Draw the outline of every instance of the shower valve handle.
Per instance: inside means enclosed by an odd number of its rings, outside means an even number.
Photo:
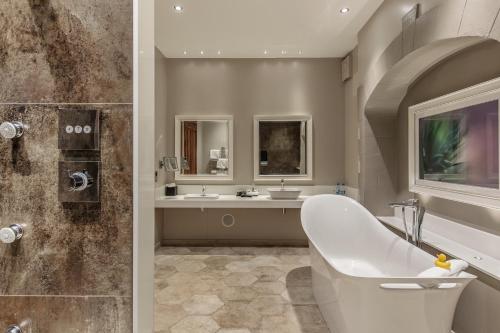
[[[22,226],[18,224],[13,224],[8,227],[7,227],[0,229],[0,241],[3,243],[8,244],[13,243],[18,240],[22,238],[24,232]]]
[[[15,325],[10,325],[5,331],[5,333],[23,333],[23,330],[19,327],[21,326]]]
[[[15,121],[13,122],[4,122],[0,124],[0,134],[6,139],[13,139],[21,137],[23,135],[25,127],[21,122]]]
[[[73,172],[69,174],[69,180],[70,184],[69,191],[82,191],[93,185],[94,181],[93,177],[85,170],[84,170],[80,172]]]

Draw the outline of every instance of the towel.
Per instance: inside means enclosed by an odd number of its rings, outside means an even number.
[[[221,158],[217,160],[217,169],[228,169],[228,159],[226,158]]]
[[[218,149],[210,149],[210,159],[211,159],[215,160],[219,158],[220,154],[220,150]]]
[[[449,261],[451,265],[450,270],[439,267],[433,267],[426,270],[417,275],[419,277],[433,278],[444,277],[450,277],[457,276],[461,272],[467,269],[469,265],[466,261],[460,260],[454,259]]]

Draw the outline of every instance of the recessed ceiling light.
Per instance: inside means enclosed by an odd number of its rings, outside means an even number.
[[[340,9],[340,13],[345,14],[349,12],[350,10],[350,8],[346,7],[344,7]]]
[[[176,12],[178,12],[178,13],[183,11],[183,6],[179,5],[174,5],[174,7],[173,7]]]

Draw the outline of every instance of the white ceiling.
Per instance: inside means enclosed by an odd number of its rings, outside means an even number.
[[[215,58],[219,57],[230,58],[302,57],[306,58],[317,57],[343,57],[356,45],[356,34],[384,0],[156,0],[155,16],[156,24],[156,45],[167,58]],[[175,12],[174,5],[181,5],[183,9],[182,13]],[[347,14],[341,14],[340,9],[344,7],[351,8]],[[263,54],[266,49],[268,54]]]

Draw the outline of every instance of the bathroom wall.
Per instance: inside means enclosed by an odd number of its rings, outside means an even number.
[[[421,77],[412,85],[400,106],[398,113],[398,197],[407,198],[412,196],[408,191],[408,107],[491,79],[500,77],[500,43],[496,41],[489,41],[469,48],[443,61]],[[476,280],[467,289],[462,298],[458,308],[454,328],[456,333],[491,333],[496,332],[500,326],[500,318],[494,314],[500,304],[500,291]],[[432,197],[421,197],[427,209],[438,215],[454,220],[500,235],[500,210],[482,208],[475,206]],[[468,318],[474,313],[474,320]]]
[[[165,156],[171,156],[167,154],[167,138],[168,134],[167,121],[167,60],[157,48],[155,48],[155,124],[155,136],[156,140],[155,153],[156,153],[155,157],[156,161],[160,161]],[[157,167],[158,176],[156,180],[156,184],[164,184],[172,180],[172,175],[169,175],[164,169],[160,170],[157,163],[156,169]]]
[[[500,42],[494,41],[488,41],[469,48],[447,59],[422,76],[412,85],[400,106],[398,113],[398,195],[401,199],[409,197],[408,184],[408,107],[485,81],[500,77]],[[465,221],[478,227],[500,235],[500,211],[491,209],[479,208],[479,207],[437,198],[424,198],[427,208],[438,214],[454,219]]]
[[[359,138],[360,130],[359,125],[358,94],[357,83],[359,79],[358,68],[358,51],[356,47],[350,54],[351,58],[352,78],[344,82],[345,116],[345,185],[358,190],[359,184]]]
[[[340,59],[326,59],[167,59],[167,123],[168,134],[167,141],[168,153],[172,153],[174,149],[174,117],[178,114],[234,114],[235,166],[235,184],[251,184],[253,180],[253,115],[272,115],[311,114],[313,118],[314,170],[313,184],[331,185],[344,180],[344,94],[340,74]]]
[[[166,172],[164,168],[160,169],[159,166],[159,162],[163,157],[168,156],[167,151],[167,105],[167,69],[166,71],[167,60],[156,47],[154,60],[155,68],[155,120],[154,124],[155,136],[155,170],[156,174],[155,181],[155,187],[173,181],[173,175]],[[163,209],[155,209],[155,245],[159,246],[161,242],[162,236],[163,217],[164,211]]]
[[[0,224],[22,223],[26,233],[19,243],[11,245],[0,244],[0,309],[0,332],[10,324],[32,321],[32,332],[43,333],[101,332],[124,333],[132,331],[132,0],[88,1],[58,0],[8,0],[0,2],[0,121],[21,121],[29,127],[21,139],[13,141],[0,139]],[[57,148],[58,117],[61,108],[93,108],[101,111],[101,141],[100,152],[61,153]],[[58,200],[58,161],[71,159],[101,160],[100,204],[61,204]]]
[[[491,75],[497,76],[497,64],[491,64],[490,57],[498,59],[498,52],[486,49],[498,47],[484,44],[473,51],[468,50],[462,53],[463,61],[469,56],[469,62],[457,62],[452,70],[444,71],[454,60],[443,67],[425,68],[435,62],[436,56],[427,52],[447,43],[456,43],[457,49],[483,41],[483,37],[500,38],[500,20],[496,19],[499,13],[500,5],[497,0],[479,0],[475,1],[457,0],[386,0],[358,35],[358,111],[360,116],[361,140],[360,158],[361,162],[360,188],[361,198],[369,209],[376,214],[391,214],[386,203],[407,195],[402,187],[408,181],[402,171],[406,172],[406,156],[402,157],[401,150],[404,145],[398,127],[407,128],[404,119],[398,118],[398,106],[406,92],[406,86],[429,69],[429,78],[424,84],[417,83],[409,89],[406,106],[416,101],[434,97],[487,79]],[[457,333],[496,333],[500,324],[497,310],[500,303],[500,292],[497,285],[481,275],[481,281],[475,281],[465,291],[458,305],[453,330]],[[424,198],[428,209],[448,217],[456,217],[456,221],[498,233],[498,215],[496,211],[476,208],[468,205],[454,203],[444,200]],[[421,15],[409,29],[402,32],[402,17],[418,2],[421,6]],[[412,67],[416,69],[413,76],[403,71]],[[473,61],[470,53],[467,57],[468,51],[476,53],[477,60]],[[415,56],[414,61],[404,61]],[[420,90],[421,95],[411,95]],[[408,50],[413,51],[406,56]]]

